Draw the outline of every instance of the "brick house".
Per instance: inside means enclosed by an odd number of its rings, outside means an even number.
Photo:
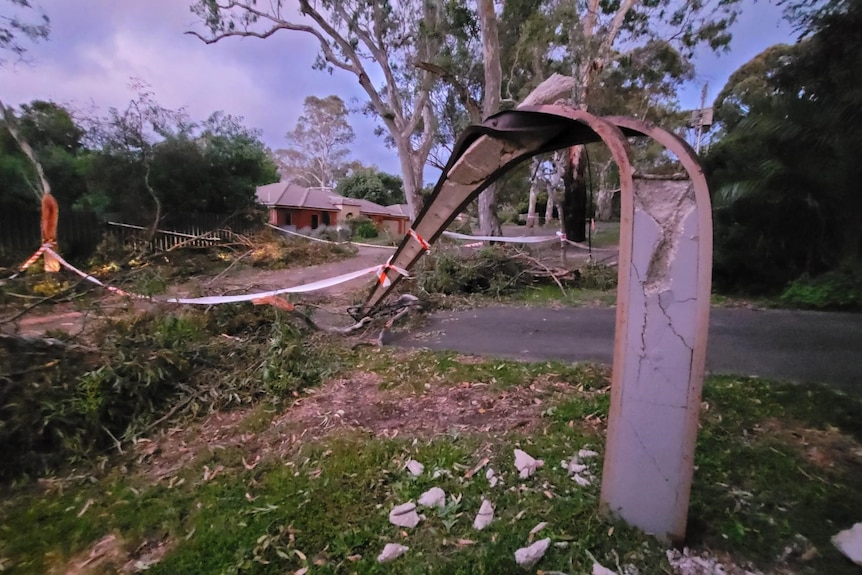
[[[368,217],[380,231],[385,231],[393,235],[402,235],[407,232],[411,220],[400,206],[381,206],[368,200],[343,197],[326,188],[307,188],[293,183],[279,182],[258,187],[256,191],[258,202],[269,208],[269,224],[281,227],[289,226],[298,229],[307,228],[313,230],[321,226],[346,225],[350,220],[362,217]]]

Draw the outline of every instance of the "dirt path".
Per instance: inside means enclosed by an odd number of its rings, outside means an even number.
[[[168,288],[165,297],[193,297],[204,294],[209,295],[234,294],[271,290],[295,286],[329,278],[381,264],[392,254],[393,250],[384,248],[358,247],[357,255],[344,260],[313,266],[275,270],[260,270],[244,268],[229,271],[220,277],[202,277]],[[62,330],[74,335],[83,331],[93,322],[101,320],[119,311],[128,309],[130,301],[106,293],[105,297],[84,310],[73,304],[59,304],[41,311],[35,310],[13,323],[2,323],[4,318],[0,318],[0,331],[27,336],[42,335],[51,330]],[[348,295],[371,285],[373,276],[365,276],[342,284],[307,294],[306,301],[320,302],[323,297],[334,306],[344,304]],[[158,304],[137,301],[132,303],[136,309],[145,309]],[[18,311],[7,314],[8,318]]]

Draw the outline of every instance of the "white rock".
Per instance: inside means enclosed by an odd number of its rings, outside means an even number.
[[[445,507],[445,493],[440,487],[433,487],[422,494],[418,500],[418,504],[427,507]]]
[[[594,451],[590,450],[582,449],[583,450],[579,450],[578,455],[579,458],[584,458],[597,457],[598,453]]]
[[[486,472],[486,477],[489,482],[489,486],[492,488],[496,486],[499,482],[499,477],[495,475],[494,469],[489,468]]]
[[[862,523],[857,523],[851,528],[840,532],[832,537],[831,541],[841,552],[857,565],[862,566]]]
[[[586,487],[591,485],[591,483],[588,479],[581,475],[576,473],[571,477],[578,485],[582,487]]]
[[[592,575],[617,575],[617,573],[597,563],[593,563],[592,570]]]
[[[577,473],[581,473],[587,469],[587,465],[580,463],[577,458],[573,458],[572,460],[568,462],[566,468],[569,474]]]
[[[547,550],[550,544],[550,538],[546,538],[541,540],[540,540],[527,547],[518,549],[515,553],[515,559],[518,565],[528,568],[531,567],[541,559]]]
[[[410,548],[399,544],[387,543],[380,555],[377,557],[377,561],[381,563],[393,560],[400,556],[410,549]]]
[[[414,476],[419,476],[423,473],[424,469],[424,465],[421,463],[412,459],[407,462],[406,467],[410,473]]]
[[[416,511],[416,504],[409,502],[404,504],[397,506],[390,511],[389,520],[392,524],[403,527],[413,528],[419,523],[421,519]]]
[[[525,452],[519,449],[514,449],[515,465],[519,472],[519,476],[522,478],[529,478],[536,470],[544,465],[543,460],[537,460]]]
[[[483,529],[492,522],[494,514],[494,509],[491,503],[486,499],[484,499],[475,518],[473,526],[475,530],[481,530]]]
[[[452,478],[452,475],[450,471],[445,469],[435,468],[434,473],[433,471],[432,479],[438,479],[438,478],[443,476]]]

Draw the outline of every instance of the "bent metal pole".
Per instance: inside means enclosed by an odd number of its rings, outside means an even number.
[[[533,106],[502,112],[463,132],[430,198],[391,260],[392,265],[409,271],[452,221],[484,188],[521,162],[537,154],[597,141],[605,142],[619,168],[621,184],[621,239],[611,404],[602,488],[601,508],[664,540],[679,541],[684,537],[692,476],[695,440],[704,368],[711,274],[711,218],[708,190],[694,152],[678,138],[659,128],[628,118],[602,118],[563,106]],[[627,137],[651,137],[676,155],[689,175],[683,179],[635,178]],[[359,312],[364,316],[375,309],[401,278],[395,270],[385,272],[389,281],[376,284]]]

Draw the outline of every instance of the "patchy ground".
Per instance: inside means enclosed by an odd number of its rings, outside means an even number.
[[[295,402],[280,414],[263,415],[267,407],[215,413],[200,424],[189,429],[171,427],[150,439],[139,440],[135,446],[136,459],[144,474],[157,481],[168,480],[203,454],[232,447],[239,448],[243,453],[243,466],[252,466],[266,458],[284,458],[300,443],[319,440],[339,431],[359,431],[378,438],[406,437],[427,440],[449,433],[497,435],[514,431],[531,434],[542,422],[542,412],[563,399],[582,393],[573,384],[542,376],[529,386],[500,389],[483,382],[464,382],[455,386],[431,386],[419,393],[406,389],[383,389],[381,377],[371,372],[355,372],[328,382]],[[584,423],[599,428],[602,424],[601,417],[585,417]],[[469,356],[459,356],[458,361],[482,361]],[[256,432],[254,418],[263,418],[256,426],[265,428]],[[608,389],[589,393],[606,395]]]
[[[312,266],[273,270],[246,267],[213,275],[198,277],[191,281],[170,286],[161,297],[194,297],[211,294],[228,295],[258,291],[265,291],[294,286],[332,277],[384,263],[393,250],[384,248],[359,247],[355,256],[339,261]],[[96,300],[89,299],[81,304],[63,303],[36,309],[9,323],[8,319],[19,314],[22,306],[8,307],[0,321],[0,329],[26,336],[42,335],[52,330],[61,330],[74,335],[84,333],[91,327],[104,319],[132,307],[139,310],[151,309],[155,307],[176,308],[170,304],[156,304],[145,301],[130,300],[101,291],[97,286],[93,291]],[[324,301],[332,308],[342,304],[346,310],[346,297],[354,291],[371,285],[371,275],[316,292],[305,298],[312,303]]]

